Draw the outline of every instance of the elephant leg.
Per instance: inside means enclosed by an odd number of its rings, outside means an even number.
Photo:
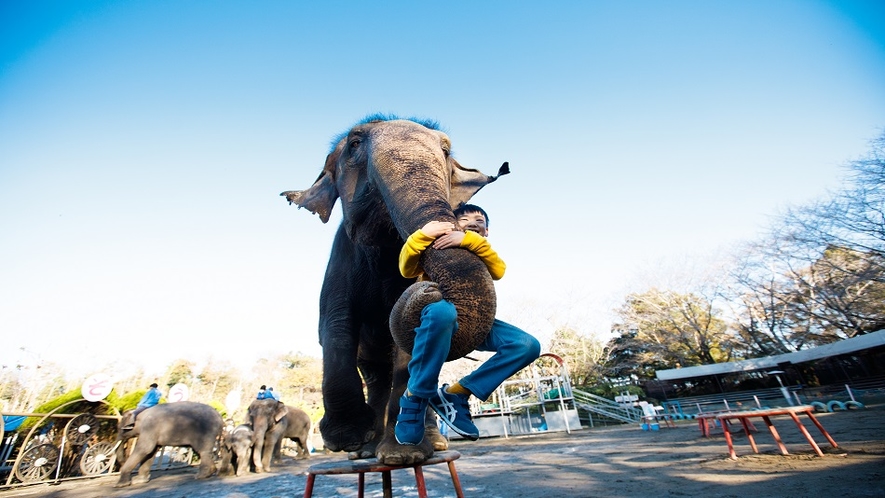
[[[236,457],[232,449],[225,446],[221,447],[220,456],[221,454],[219,473],[221,475],[225,475],[233,473],[233,469],[232,464],[237,465],[234,461]]]
[[[390,397],[392,382],[393,365],[391,359],[390,348],[396,346],[389,346],[386,351],[376,354],[360,355],[358,361],[359,369],[366,386],[368,406],[370,406],[375,415],[373,429],[374,437],[359,449],[350,453],[348,457],[352,459],[361,459],[375,457],[377,447],[384,435],[384,416]],[[373,356],[383,361],[370,361],[363,356]],[[303,447],[306,454],[306,440]]]
[[[429,439],[433,447],[434,451],[444,451],[448,449],[448,440],[440,433],[436,414],[429,406],[425,416],[425,439]]]
[[[211,477],[216,473],[217,469],[215,464],[214,455],[215,437],[198,445],[193,445],[192,447],[199,456],[200,460],[199,470],[196,479],[202,479]]]
[[[148,482],[150,478],[150,463],[157,446],[149,447],[144,438],[137,441],[130,454],[126,459],[120,469],[120,478],[114,487],[124,487],[133,484]],[[138,467],[138,476],[133,480],[131,474]]]
[[[319,424],[325,447],[332,451],[356,451],[375,437],[375,412],[366,402],[363,392],[363,382],[356,365],[357,351],[357,339],[352,332],[339,330],[337,335],[329,331],[324,334],[323,347],[323,380],[322,387],[325,413]]]
[[[406,353],[397,348],[393,379],[393,385],[387,409],[387,421],[384,436],[376,451],[376,455],[379,461],[388,465],[408,465],[423,462],[433,455],[434,449],[431,438],[426,437],[417,445],[401,445],[395,440],[394,429],[399,411],[399,399],[405,391],[408,380],[408,363],[411,357]]]
[[[285,428],[274,427],[274,428],[266,433],[262,457],[262,465],[265,472],[271,471],[276,451],[278,451],[281,444],[281,436]]]
[[[242,476],[248,474],[249,470],[250,460],[250,448],[242,448],[237,450],[237,455],[236,476]]]
[[[310,452],[308,448],[308,440],[309,434],[306,433],[301,435],[298,439],[299,447],[297,455],[299,459],[310,459]]]

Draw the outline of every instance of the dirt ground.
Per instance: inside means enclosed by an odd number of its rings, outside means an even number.
[[[885,497],[885,403],[856,410],[817,414],[819,421],[840,446],[833,449],[805,416],[799,417],[826,455],[818,457],[788,416],[772,419],[791,455],[782,455],[760,419],[755,424],[759,431],[755,436],[761,454],[754,454],[744,434],[734,434],[738,460],[729,459],[723,433],[703,438],[695,421],[677,421],[677,427],[645,432],[635,425],[587,428],[569,433],[541,433],[529,436],[489,438],[474,442],[453,440],[450,447],[463,455],[455,462],[465,495],[493,498],[680,496],[729,497],[761,496],[772,497],[836,496]],[[113,488],[116,476],[66,482],[56,485],[36,485],[0,491],[0,498],[27,497],[77,498],[120,497],[257,498],[304,496],[307,469],[311,464],[346,459],[344,454],[315,454],[309,461],[288,459],[272,473],[235,477],[215,477],[197,482],[195,468],[154,473],[149,483],[121,489]],[[357,496],[357,475],[317,476],[313,497]],[[430,497],[456,496],[445,464],[424,467]],[[413,473],[407,469],[392,472],[393,496],[418,496]],[[380,474],[366,475],[366,496],[382,497]]]

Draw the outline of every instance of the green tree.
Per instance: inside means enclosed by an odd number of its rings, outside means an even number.
[[[606,356],[605,344],[597,338],[584,335],[569,327],[561,327],[554,332],[548,347],[549,351],[561,357],[566,363],[572,383],[577,386],[584,386],[596,384],[602,379],[602,367]]]
[[[190,361],[182,359],[180,359],[173,362],[170,366],[165,376],[166,379],[165,384],[168,388],[180,383],[191,385],[194,379],[194,375],[193,371],[194,363]]]
[[[629,295],[624,305],[616,311],[622,323],[615,330],[616,335],[609,344],[612,353],[610,361],[610,372],[616,372],[620,375],[633,375],[646,379],[653,378],[654,370],[732,361],[735,346],[733,337],[728,331],[725,321],[719,317],[711,302],[698,295],[652,289],[646,292]],[[628,361],[630,368],[617,365],[619,361]]]

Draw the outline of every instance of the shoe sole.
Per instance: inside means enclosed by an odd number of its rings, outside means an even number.
[[[445,413],[438,409],[432,401],[428,403],[431,408],[440,418],[446,425],[458,434],[465,438],[470,440],[475,441],[479,439],[479,435],[467,433],[461,430],[451,423],[448,419]],[[435,398],[443,401],[438,392]]]

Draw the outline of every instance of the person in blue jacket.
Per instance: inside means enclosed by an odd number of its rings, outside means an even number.
[[[134,410],[130,414],[131,418],[127,418],[127,422],[124,426],[125,431],[126,430],[134,428],[135,421],[137,417],[141,412],[158,404],[161,398],[161,392],[159,391],[157,383],[152,383],[146,393],[144,394]]]

